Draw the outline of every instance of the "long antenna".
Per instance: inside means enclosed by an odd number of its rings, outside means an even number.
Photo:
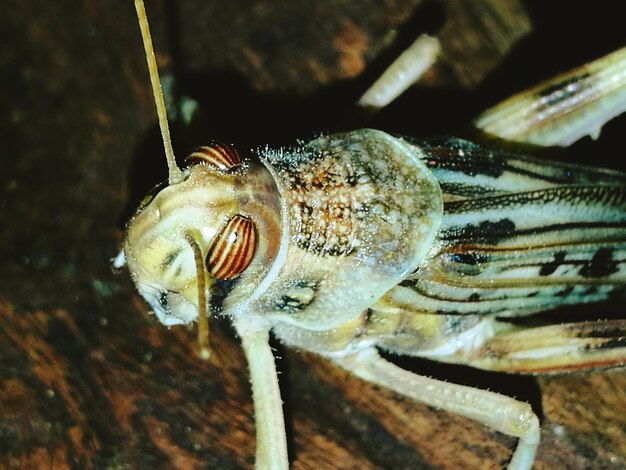
[[[208,360],[210,356],[209,337],[209,327],[206,302],[207,302],[206,294],[207,284],[205,264],[201,249],[195,240],[192,234],[186,233],[186,239],[193,252],[197,275],[198,299],[198,341],[200,349],[200,357],[205,360]]]
[[[158,70],[153,47],[147,17],[143,0],[135,0],[135,6],[137,14],[147,61],[152,88],[156,106],[159,124],[164,145],[169,174],[168,181],[170,185],[176,184],[182,181],[183,177],[182,173],[176,163],[170,136],[166,109],[159,77]]]

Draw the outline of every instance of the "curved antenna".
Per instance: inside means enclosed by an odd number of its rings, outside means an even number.
[[[176,163],[170,136],[166,109],[157,66],[144,4],[143,0],[135,0],[135,7],[136,9],[148,66],[151,83],[156,106],[159,124],[164,145],[169,174],[168,181],[171,186],[182,181],[183,175]]]
[[[193,252],[196,268],[198,295],[198,341],[200,349],[200,357],[205,360],[209,359],[210,355],[209,336],[209,327],[207,314],[206,281],[206,271],[203,256],[200,248],[198,244],[191,233],[187,233],[185,237]]]

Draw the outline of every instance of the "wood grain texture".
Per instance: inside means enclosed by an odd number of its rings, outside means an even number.
[[[160,326],[134,290],[126,273],[113,274],[109,261],[121,246],[124,221],[143,193],[166,174],[140,41],[131,1],[62,0],[55,2],[6,0],[0,10],[0,314],[0,468],[252,468],[254,452],[254,421],[245,361],[229,326],[223,321],[213,327],[211,360],[205,364],[196,357],[194,331]],[[482,109],[523,86],[625,44],[621,18],[612,2],[598,2],[582,11],[565,2],[473,2],[375,1],[267,2],[147,2],[164,76],[175,77],[177,93],[198,99],[204,111],[188,130],[175,125],[174,140],[179,155],[214,138],[246,146],[291,143],[319,132],[368,126],[405,134],[467,136],[466,123]],[[459,417],[417,404],[365,383],[313,355],[285,350],[277,344],[293,468],[502,468],[516,441]],[[562,377],[514,377],[403,359],[402,366],[447,380],[493,388],[529,401],[542,416],[542,440],[536,468],[626,468],[626,373],[617,371]],[[441,62],[397,103],[375,116],[361,116],[351,105],[399,50],[421,31],[440,35],[445,53]],[[622,133],[626,124],[623,117],[607,126],[599,142],[585,141],[559,156],[624,170]],[[624,317],[623,305],[600,305],[563,314]]]

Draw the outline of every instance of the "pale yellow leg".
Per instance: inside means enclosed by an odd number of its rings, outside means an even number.
[[[402,369],[380,357],[376,349],[369,349],[345,358],[335,359],[337,363],[357,376],[420,402],[472,419],[505,434],[518,437],[519,441],[508,468],[512,470],[527,470],[531,468],[540,438],[539,420],[528,404],[497,393],[427,378]]]
[[[427,35],[420,35],[415,42],[396,59],[382,75],[365,93],[358,101],[359,106],[374,109],[381,109],[389,104],[416,82],[431,66],[436,60],[441,49],[439,41],[435,38]]]
[[[256,461],[255,466],[257,470],[284,470],[288,469],[287,445],[282,405],[274,357],[269,344],[269,331],[265,330],[260,331],[252,329],[244,322],[236,322],[236,328],[241,337],[242,345],[249,365],[253,396],[257,439],[256,448]]]

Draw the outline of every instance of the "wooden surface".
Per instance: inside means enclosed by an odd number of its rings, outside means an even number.
[[[193,331],[160,326],[134,291],[126,272],[112,273],[109,260],[120,249],[124,221],[144,191],[165,176],[165,170],[134,12],[130,1],[63,0],[56,2],[6,0],[0,9],[0,307],[0,468],[251,468],[254,454],[254,427],[246,364],[227,323],[213,325],[211,361],[204,363],[196,357]],[[178,93],[200,100],[203,113],[190,130],[177,126],[174,135],[178,153],[216,137],[246,146],[291,143],[319,132],[367,126],[412,135],[466,134],[470,118],[516,89],[625,44],[622,18],[613,2],[586,3],[493,1],[471,2],[370,1],[206,2],[147,2],[156,37],[156,47],[165,77],[174,77]],[[293,468],[502,468],[516,442],[465,419],[416,404],[358,380],[317,357],[277,346]],[[542,439],[536,468],[626,468],[626,374],[622,370],[567,377],[509,377],[409,360],[406,367],[444,379],[495,389],[531,402],[542,418]],[[423,31],[440,36],[445,55],[419,86],[377,116],[362,116],[351,105],[400,49]],[[599,142],[586,141],[559,156],[624,169],[623,135],[626,123],[623,117],[607,126]],[[602,304],[571,313],[597,316],[624,315],[623,306]]]

